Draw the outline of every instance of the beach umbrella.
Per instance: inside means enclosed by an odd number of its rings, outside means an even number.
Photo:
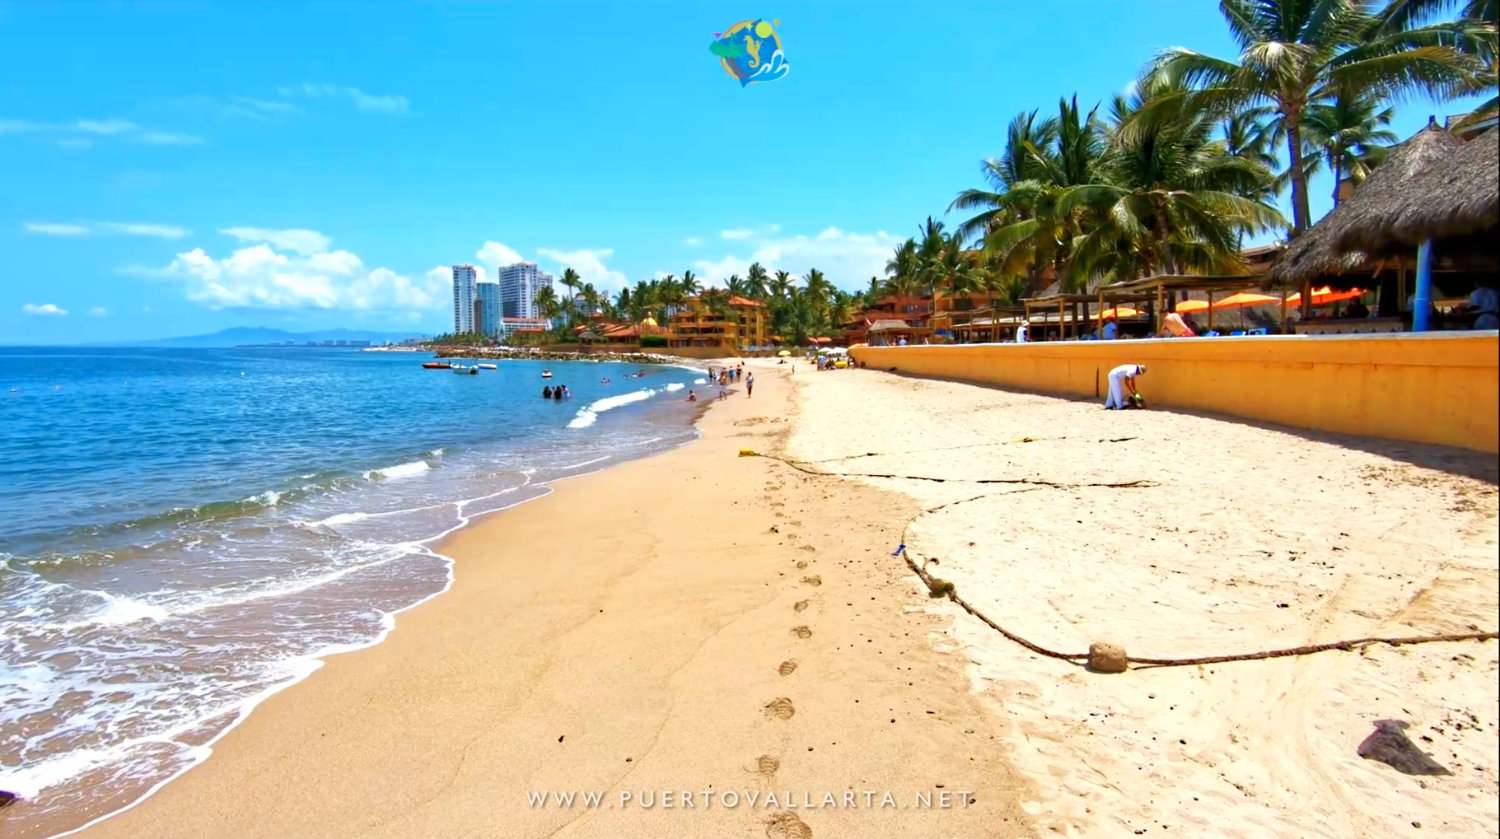
[[[788,357],[793,354],[788,350],[781,350],[778,354],[778,356],[783,357]]]
[[[1213,309],[1224,309],[1263,304],[1275,302],[1279,304],[1280,298],[1268,295],[1248,292],[1241,292],[1214,302]]]
[[[1127,306],[1117,306],[1103,311],[1098,317],[1105,318],[1110,318],[1131,317],[1139,314],[1138,310]],[[1177,310],[1181,311],[1180,305]]]
[[[1366,293],[1363,289],[1336,292],[1326,286],[1312,291],[1311,300],[1311,305],[1324,305],[1352,299],[1359,297]],[[1288,307],[1299,306],[1301,299],[1301,293],[1297,292],[1287,298]]]
[[[1182,314],[1205,310],[1209,308],[1209,303],[1205,300],[1184,300],[1177,304],[1174,311],[1177,313]]]

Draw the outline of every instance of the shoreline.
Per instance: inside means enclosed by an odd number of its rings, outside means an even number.
[[[378,646],[386,641],[397,624],[398,618],[452,590],[456,558],[448,550],[447,545],[454,535],[500,514],[519,509],[531,502],[546,499],[555,492],[555,487],[575,478],[586,478],[637,461],[668,453],[701,437],[697,424],[703,413],[703,406],[695,406],[684,424],[692,436],[663,448],[630,450],[624,453],[613,453],[576,464],[556,467],[564,470],[593,466],[584,471],[548,478],[543,482],[529,485],[537,494],[528,494],[501,507],[470,513],[462,512],[463,501],[457,502],[459,519],[440,532],[410,542],[413,556],[420,554],[443,562],[445,567],[440,587],[412,602],[384,613],[378,633],[366,639],[335,645],[317,654],[299,658],[289,663],[290,675],[267,686],[226,713],[215,715],[214,719],[230,720],[213,726],[216,730],[210,736],[197,738],[192,748],[204,751],[167,776],[153,781],[129,800],[124,792],[113,797],[124,806],[88,818],[80,824],[77,819],[49,819],[42,823],[70,822],[74,825],[51,832],[28,829],[15,835],[65,837],[83,833],[139,806],[207,760],[215,745],[244,723],[263,703],[303,683],[324,668],[332,660]],[[25,808],[26,796],[20,795],[14,802],[16,808],[6,807],[0,814],[0,827]],[[680,364],[685,369],[701,372],[701,368]],[[19,794],[26,789],[19,790],[6,787],[7,791]],[[503,492],[527,488],[527,483]],[[441,454],[441,448],[426,454]]]
[[[790,409],[790,376],[770,364],[753,366],[765,383],[754,401],[737,392],[726,402],[705,398],[696,421],[698,438],[676,448],[549,485],[549,493],[466,525],[435,546],[453,560],[447,593],[406,610],[382,643],[327,659],[316,674],[277,693],[223,737],[212,758],[130,809],[96,823],[85,835],[302,835],[334,827],[341,836],[471,832],[495,818],[512,823],[505,835],[542,836],[569,822],[580,835],[713,835],[798,815],[792,806],[774,812],[719,808],[673,820],[656,809],[603,810],[581,815],[532,807],[520,799],[521,775],[544,776],[559,763],[539,750],[549,740],[594,788],[625,789],[625,775],[655,777],[661,789],[783,788],[794,775],[803,794],[848,790],[873,774],[864,760],[843,755],[833,773],[768,742],[752,750],[749,741],[782,741],[834,695],[890,692],[896,685],[877,685],[892,650],[921,672],[907,684],[934,687],[963,731],[891,733],[830,714],[819,723],[835,740],[814,739],[804,748],[835,751],[883,740],[892,765],[908,764],[907,770],[875,770],[903,799],[961,788],[980,790],[976,806],[910,814],[909,835],[946,835],[962,822],[971,835],[1003,824],[1009,835],[1026,835],[1009,768],[998,753],[972,755],[964,767],[949,767],[948,750],[999,734],[960,674],[926,647],[933,618],[903,609],[867,616],[887,637],[880,650],[862,633],[857,679],[800,688],[793,711],[790,684],[849,654],[828,650],[786,658],[816,630],[811,603],[840,590],[775,562],[791,548],[766,541],[786,514],[768,507],[800,500],[804,519],[814,515],[823,489],[786,475],[771,461],[735,458],[740,429],[771,421],[759,414]],[[687,707],[717,708],[731,684],[765,683],[736,732],[750,754],[702,753],[678,741],[724,740],[717,710],[705,718]],[[893,827],[893,813],[866,808],[803,813],[801,818],[871,834]],[[730,658],[755,658],[750,650],[764,647],[764,662],[703,660],[701,651],[735,627],[775,625],[766,637],[746,637]],[[933,699],[909,695],[889,699],[881,724],[931,723]],[[899,572],[877,563],[871,579],[849,587],[848,605],[877,599],[867,581],[907,598],[912,588]],[[511,758],[490,767],[512,784],[462,771],[476,762],[474,742],[488,737]],[[566,715],[553,704],[522,709],[548,675],[569,685]],[[625,623],[599,630],[586,655],[563,656],[576,635],[619,611]],[[676,669],[621,670],[613,661],[673,657]],[[815,551],[843,549],[830,531],[824,548],[808,543],[792,566],[824,565]],[[889,506],[892,495],[860,489],[861,505]],[[586,564],[558,566],[538,556],[592,557]],[[764,511],[753,508],[754,483],[768,483]],[[708,597],[684,596],[683,581],[697,578]],[[510,656],[505,674],[477,649]],[[714,674],[677,683],[672,676],[685,668]],[[655,497],[656,509],[639,508],[642,487]],[[672,768],[656,765],[665,738]],[[774,660],[802,662],[784,677]],[[335,796],[310,796],[309,787],[337,788]],[[463,661],[431,656],[433,643]],[[508,791],[488,804],[478,790]],[[595,599],[608,608],[580,609],[578,601]],[[573,730],[541,741],[543,729]],[[491,614],[505,629],[479,626]],[[278,802],[269,812],[245,800]],[[624,587],[638,596],[610,599]],[[771,432],[779,445],[787,428]],[[663,692],[678,700],[661,706]]]

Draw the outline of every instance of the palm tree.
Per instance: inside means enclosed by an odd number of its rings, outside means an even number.
[[[1139,113],[1182,89],[1163,75],[1138,80],[1135,93],[1112,102],[1113,130],[1108,151],[1099,166],[1100,182],[1067,188],[1058,196],[1058,214],[1071,217],[1080,209],[1092,224],[1072,244],[1073,257],[1062,280],[1065,287],[1082,288],[1091,276],[1119,280],[1159,271],[1175,274],[1185,268],[1206,273],[1230,273],[1240,269],[1239,236],[1284,225],[1284,220],[1268,202],[1273,175],[1265,166],[1230,154],[1224,141],[1215,139],[1218,128],[1210,113],[1182,108],[1157,108],[1151,119],[1134,121]],[[1118,130],[1123,125],[1134,125],[1131,131]]]
[[[570,267],[564,270],[559,282],[567,291],[566,299],[562,301],[570,323],[575,313],[577,291],[582,284],[582,280],[575,270]]]
[[[749,296],[758,299],[764,299],[768,292],[768,274],[766,269],[757,261],[749,267],[746,280]]]
[[[768,290],[773,297],[784,300],[789,296],[793,287],[789,272],[784,270],[776,270],[774,279],[768,285]]]
[[[534,300],[538,313],[544,320],[551,322],[558,318],[562,311],[562,306],[554,289],[549,285],[544,285],[536,292]]]
[[[1387,129],[1393,116],[1393,108],[1382,107],[1373,97],[1341,93],[1330,102],[1310,105],[1304,121],[1306,139],[1310,147],[1320,150],[1333,176],[1334,184],[1333,198],[1335,206],[1339,203],[1340,185],[1346,177],[1356,185],[1362,182],[1373,167],[1379,163],[1398,140],[1397,134]],[[1319,158],[1309,157],[1309,168]]]
[[[1046,269],[1061,277],[1069,260],[1072,242],[1082,231],[1080,217],[1059,211],[1058,198],[1068,188],[1099,182],[1099,170],[1106,148],[1104,132],[1094,108],[1084,115],[1075,97],[1059,100],[1058,116],[1036,124],[1036,112],[1024,113],[1012,121],[1005,153],[999,160],[986,161],[983,169],[993,190],[971,189],[960,193],[949,209],[982,209],[958,227],[962,239],[983,235],[985,252],[996,261],[996,269],[1007,276],[1025,272],[1031,291],[1041,287]]]
[[[730,295],[744,297],[749,294],[749,290],[746,281],[737,274],[732,274],[726,281],[726,288]]]
[[[686,270],[680,282],[683,293],[685,297],[691,297],[697,295],[703,291],[703,287],[701,283],[691,270]]]
[[[1305,123],[1310,107],[1332,100],[1340,91],[1363,91],[1381,99],[1417,94],[1445,100],[1465,91],[1486,68],[1475,56],[1474,43],[1484,40],[1451,23],[1413,26],[1415,18],[1377,14],[1369,0],[1220,0],[1220,10],[1241,52],[1238,60],[1219,59],[1182,48],[1167,49],[1152,62],[1151,73],[1183,85],[1136,115],[1135,123],[1150,123],[1156,109],[1205,108],[1220,116],[1239,108],[1268,105],[1273,109],[1275,132],[1285,138],[1292,195],[1294,236],[1311,224],[1307,184]]]
[[[602,297],[592,283],[585,283],[582,288],[579,296],[584,306],[586,318],[592,318],[599,310]]]

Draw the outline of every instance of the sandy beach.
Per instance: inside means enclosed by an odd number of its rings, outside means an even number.
[[[714,837],[1033,836],[1020,804],[1032,797],[1004,754],[1005,721],[987,711],[971,690],[961,657],[933,654],[929,638],[946,620],[926,613],[903,565],[888,555],[916,504],[905,496],[834,479],[810,478],[768,459],[738,457],[740,447],[778,451],[795,425],[788,365],[760,368],[753,400],[740,388],[704,413],[701,439],[675,451],[559,484],[553,495],[482,520],[442,546],[456,561],[453,589],[400,617],[394,633],[377,647],[333,658],[314,676],[267,701],[216,746],[214,756],[140,805],[85,832],[86,836],[293,836]],[[582,803],[590,790],[603,794],[597,809]],[[578,793],[572,807],[551,796]],[[549,795],[536,807],[528,793]]]
[[[1120,643],[1135,657],[1185,657],[1258,651],[1348,638],[1494,631],[1497,614],[1497,464],[1493,455],[1359,438],[1336,437],[1163,411],[1109,412],[1095,404],[854,370],[818,375],[799,406],[799,429],[838,428],[838,434],[796,434],[791,453],[830,471],[935,476],[949,481],[859,479],[910,496],[925,509],[952,504],[915,522],[907,543],[916,560],[939,559],[934,571],[1005,628],[1053,650],[1085,651],[1092,642]],[[1367,649],[1276,660],[1098,674],[1029,653],[943,600],[930,611],[952,618],[936,643],[967,658],[975,688],[1008,725],[1007,752],[1038,797],[1023,804],[1044,836],[1493,836],[1497,827],[1497,645],[1494,641]],[[1381,719],[1407,723],[1406,736],[1448,774],[1406,775],[1356,753]],[[1045,480],[1065,486],[977,485],[963,479]],[[1123,489],[1071,485],[1138,481],[1151,486]]]
[[[215,747],[214,756],[136,808],[100,824],[85,836],[925,837],[1118,836],[1469,836],[1493,834],[1497,823],[1497,646],[1494,642],[1385,647],[1266,661],[1098,674],[1026,651],[924,589],[892,550],[901,542],[1007,628],[1045,646],[1076,651],[1103,640],[1151,657],[1242,652],[1350,637],[1493,630],[1497,612],[1497,468],[1494,457],[1431,447],[1318,436],[1166,411],[1107,413],[1094,404],[858,370],[827,372],[757,360],[757,393],[711,404],[701,420],[702,438],[678,450],[559,484],[550,496],[477,522],[443,546],[456,560],[453,590],[403,615],[385,644],[331,659],[318,674],[269,700]],[[1356,753],[1380,720],[1398,721],[1443,773],[1410,776]],[[810,475],[768,458],[738,457],[740,447],[795,458],[811,471],[937,477],[944,481]],[[1024,477],[1053,485],[975,483]],[[1140,480],[1133,489],[1082,486]]]

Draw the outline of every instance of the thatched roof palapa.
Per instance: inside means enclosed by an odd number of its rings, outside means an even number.
[[[893,319],[879,319],[872,324],[868,331],[874,333],[893,331],[912,331],[913,328],[903,320]]]
[[[1391,208],[1401,203],[1415,178],[1430,167],[1449,159],[1464,144],[1458,138],[1435,125],[1430,125],[1393,150],[1356,191],[1321,220],[1293,240],[1271,266],[1268,277],[1274,282],[1289,285],[1350,271],[1365,261],[1366,255],[1358,250],[1340,251],[1338,241],[1355,230],[1367,228],[1373,219],[1390,217]]]
[[[1372,203],[1336,236],[1333,246],[1340,251],[1362,251],[1376,256],[1414,249],[1424,240],[1465,236],[1492,230],[1500,225],[1500,143],[1493,129],[1465,143],[1444,160],[1435,162],[1401,185],[1400,192],[1381,203]]]

